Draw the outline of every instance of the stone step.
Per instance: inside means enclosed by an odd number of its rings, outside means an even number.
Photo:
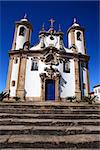
[[[91,129],[90,126],[59,126],[61,127],[57,126],[31,126],[15,125],[17,126],[13,125],[8,126],[10,125],[6,126],[0,126],[0,135],[17,135],[22,134],[27,135],[25,134],[30,135],[52,135],[59,136],[70,135],[85,134],[100,134],[100,130],[99,126],[91,126]]]
[[[0,147],[3,148],[45,148],[43,149],[48,148],[78,148],[78,149],[83,148],[99,148],[99,137],[100,139],[99,135],[95,134],[83,134],[81,135],[70,135],[62,136],[46,135],[1,135],[0,138]]]
[[[35,103],[31,102],[33,103],[0,103],[0,150],[2,149],[15,150],[30,149],[35,150],[50,150],[57,149],[61,150],[80,149],[78,150],[87,149],[99,149],[99,144],[100,140],[99,136],[100,132],[99,125],[100,127],[100,106],[98,105],[79,104],[73,103],[49,102]]]
[[[28,125],[32,126],[30,125],[35,126],[76,126],[89,125],[91,127],[92,125],[96,126],[100,126],[100,120],[98,119],[79,119],[81,120],[72,119],[74,120],[70,119],[72,120],[68,119],[69,120],[65,119],[67,120],[61,119],[25,119],[27,118],[23,119],[7,118],[4,119],[3,117],[1,120],[0,118],[0,125],[5,125],[3,126],[8,125],[26,125],[30,126]]]
[[[55,109],[71,109],[69,108],[74,109],[79,109],[77,108],[84,109],[96,109],[94,110],[98,109],[97,110],[99,109],[100,111],[100,106],[98,105],[83,104],[74,103],[70,103],[56,102],[42,102],[36,103],[30,102],[32,103],[0,103],[0,108],[28,108],[37,109],[44,108],[48,108],[52,109],[50,108]]]
[[[58,113],[65,114],[74,114],[72,113],[77,114],[100,114],[100,111],[99,110],[91,109],[49,109],[51,108],[47,109],[41,109],[43,108],[39,109],[34,109],[30,108],[32,109],[28,108],[15,108],[17,109],[13,108],[8,108],[10,109],[4,108],[0,108],[0,113],[13,113],[22,114],[27,113],[34,114],[32,113],[37,114],[37,113],[40,114],[45,114],[43,113],[50,114],[60,114]]]
[[[27,118],[34,119],[100,119],[100,115],[98,114],[90,114],[92,115],[88,114],[15,114],[5,113],[1,113],[0,115],[0,119],[5,118],[16,118],[25,119],[23,118],[29,119]]]
[[[11,148],[5,148],[7,149],[4,148],[2,149],[0,149],[1,150],[48,150],[48,148],[13,148],[15,149]],[[55,148],[57,149],[53,148],[49,148],[49,150],[76,150],[72,148],[62,148],[64,149],[60,148]],[[86,149],[81,148],[78,150],[90,150],[92,149],[90,148],[84,148]],[[93,148],[92,150],[97,150],[97,148],[95,149]]]

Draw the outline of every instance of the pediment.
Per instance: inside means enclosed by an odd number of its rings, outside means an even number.
[[[53,48],[48,48],[50,49],[46,49],[46,50],[43,57],[44,57],[44,62],[47,64],[53,64],[57,65],[58,63],[58,59],[57,54],[58,50]]]

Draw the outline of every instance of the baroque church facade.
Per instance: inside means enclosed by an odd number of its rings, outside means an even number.
[[[54,19],[49,20],[50,22],[50,26],[48,30],[45,30],[44,24],[39,34],[39,43],[31,47],[30,44],[31,34],[33,30],[32,25],[25,16],[24,18],[17,22],[16,23],[14,37],[13,41],[12,48],[9,53],[10,59],[9,63],[8,76],[6,88],[7,92],[8,91],[11,98],[19,97],[28,101],[43,101],[52,100],[56,101],[65,99],[68,97],[76,97],[77,100],[80,100],[84,96],[88,96],[89,90],[88,69],[88,65],[89,57],[86,53],[85,41],[84,32],[84,28],[77,23],[75,18],[73,24],[69,28],[67,32],[68,40],[68,48],[66,48],[63,41],[63,37],[64,33],[61,31],[61,27],[56,31],[54,27]]]

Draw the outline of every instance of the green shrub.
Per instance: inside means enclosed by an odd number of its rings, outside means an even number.
[[[66,100],[70,100],[68,101],[72,102],[77,98],[74,96],[72,97],[66,97]]]
[[[14,101],[19,101],[20,99],[20,97],[16,97],[18,96],[12,98],[16,100]]]
[[[4,98],[5,98],[9,97],[9,93],[5,92],[1,92],[0,95],[0,101],[2,102]]]
[[[93,104],[92,103],[95,99],[96,96],[90,97],[92,96],[83,96],[82,99],[83,102],[88,102],[89,104]]]

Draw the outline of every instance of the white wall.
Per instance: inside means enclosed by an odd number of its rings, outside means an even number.
[[[25,81],[25,85],[26,97],[37,97],[41,96],[41,84],[39,75],[39,71],[31,71],[32,60],[30,59],[33,57],[29,57],[29,59],[27,59],[26,70]]]
[[[83,70],[83,83],[85,83],[85,89],[83,89],[84,93],[84,96],[88,96],[88,91],[87,78],[86,65],[86,63],[84,61],[84,66],[82,70]]]
[[[26,26],[22,25],[19,25],[17,32],[16,42],[16,46],[15,50],[19,50],[19,49],[23,48],[23,45],[26,41],[27,34],[29,31],[29,30]],[[23,36],[19,35],[20,27],[24,27],[26,30],[25,35]]]
[[[96,96],[95,100],[100,101],[100,85],[98,86],[93,88],[94,94],[94,96]]]
[[[27,59],[26,69],[25,82],[26,97],[40,97],[41,95],[41,82],[40,73],[43,72],[44,72],[44,69],[45,65],[40,59],[39,62],[39,68],[38,69],[40,70],[36,71],[31,71],[32,60],[30,59],[33,57],[29,57],[29,59]]]
[[[59,49],[60,47],[59,40],[60,42],[60,37],[58,36],[53,36],[54,40],[52,40],[50,39],[51,35],[50,34],[47,38],[47,35],[44,39],[45,46],[47,47],[51,45]]]
[[[83,36],[83,32],[79,30],[75,30],[74,34],[75,38],[75,44],[78,50],[78,52],[84,54],[84,45]],[[81,32],[81,33],[82,39],[81,37],[82,41],[78,40],[77,39],[77,32]]]
[[[68,47],[69,49],[72,45],[71,40],[71,33],[69,31],[68,36]]]
[[[75,96],[75,73],[74,64],[74,60],[70,59],[70,73],[64,73],[63,70],[59,70],[61,72],[62,76],[62,78],[60,84],[61,93],[60,94],[61,98],[67,98],[65,97]],[[63,65],[62,68],[63,69]],[[63,82],[63,86],[62,84]],[[64,83],[65,82],[67,83]]]
[[[29,59],[27,59],[26,71],[25,86],[26,93],[26,97],[40,97],[41,95],[41,80],[39,74],[45,72],[44,69],[45,67],[49,67],[49,65],[45,65],[40,59],[39,62],[39,70],[37,71],[31,71],[31,66],[32,62],[31,58],[33,57],[29,57]],[[75,75],[74,64],[74,60],[70,60],[70,73],[63,73],[63,63],[61,63],[57,66],[54,66],[53,64],[53,68],[57,68],[61,74],[62,78],[59,80],[61,80],[60,83],[60,91],[63,91],[61,92],[60,92],[60,96],[63,98],[70,96],[75,96]],[[66,83],[66,84],[64,83],[65,81]]]
[[[20,61],[18,57],[18,61],[16,65],[14,62],[14,61],[13,59],[12,70],[10,84],[10,95],[11,97],[15,97],[16,96],[16,92],[18,79],[19,63]],[[12,86],[12,82],[14,79],[15,83],[15,86]]]
[[[74,64],[74,60],[70,59],[70,73],[64,73],[63,70],[63,62],[58,65],[60,66],[54,67],[58,69],[61,74],[60,83],[60,97],[63,98],[70,97],[71,96],[75,96],[75,73]]]

